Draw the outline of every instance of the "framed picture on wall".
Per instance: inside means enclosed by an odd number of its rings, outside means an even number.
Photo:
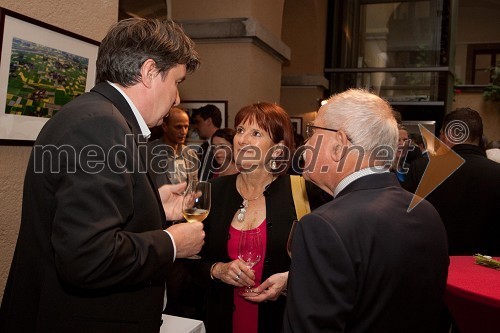
[[[194,110],[199,108],[210,104],[216,106],[220,111],[222,120],[220,128],[228,127],[228,102],[226,101],[216,100],[212,101],[208,100],[202,100],[198,101],[191,100],[187,101],[182,101],[179,105],[179,107],[187,111],[188,115],[191,117]],[[188,134],[187,143],[199,143],[203,141],[191,127]]]
[[[302,117],[290,117],[291,119],[292,124],[294,132],[298,134],[302,135]]]
[[[0,45],[1,49],[0,58],[0,139],[15,140],[35,140],[44,124],[61,109],[63,105],[92,88],[95,84],[96,68],[96,61],[99,42],[0,7]]]

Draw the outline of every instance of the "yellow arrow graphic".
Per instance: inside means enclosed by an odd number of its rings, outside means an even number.
[[[424,125],[419,124],[419,129],[425,143],[429,160],[429,161],[407,211],[409,212],[459,168],[466,161],[452,150],[432,133],[423,126]]]

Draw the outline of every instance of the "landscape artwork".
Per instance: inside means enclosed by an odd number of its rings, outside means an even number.
[[[87,58],[29,41],[14,37],[12,42],[12,46],[6,99],[5,114],[36,117],[49,118],[56,114],[63,105],[85,92],[89,62]]]

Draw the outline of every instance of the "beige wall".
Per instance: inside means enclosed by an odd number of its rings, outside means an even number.
[[[455,65],[456,77],[463,83],[465,83],[467,54],[467,44],[496,43],[500,43],[500,1],[480,0],[460,0],[458,10]]]
[[[218,44],[205,43],[195,46],[202,58],[202,65],[200,70],[189,76],[180,87],[181,100],[228,100],[228,126],[233,127],[235,114],[244,106],[259,101],[279,102],[281,71],[281,64],[261,49],[251,44],[229,43]]]
[[[230,37],[231,33],[224,31],[217,31],[213,24],[208,23],[204,29],[219,35],[213,38],[195,37],[196,48],[202,59],[201,69],[189,77],[180,87],[181,100],[228,100],[228,125],[233,128],[235,115],[243,106],[260,101],[275,102],[280,103],[280,86],[282,71],[282,59],[277,58],[271,50],[260,47],[253,38],[243,34]],[[284,0],[223,0],[213,1],[191,0],[172,0],[172,19],[181,22],[209,22],[214,19],[228,20],[239,18],[250,18],[260,27],[266,30],[266,34],[281,42],[281,28]]]
[[[282,39],[292,50],[290,63],[283,66],[283,83],[281,89],[281,103],[291,116],[303,118],[302,134],[304,135],[305,125],[308,121],[313,121],[319,106],[319,102],[324,96],[324,92],[328,90],[328,83],[324,76],[326,31],[328,0],[312,0],[308,1],[298,0],[286,0],[285,5],[282,34]]]
[[[99,41],[104,37],[109,26],[117,20],[118,6],[118,0],[90,0],[86,1],[66,0],[0,0],[0,6],[50,24]],[[19,228],[20,221],[23,180],[30,152],[30,147],[0,145],[0,267],[0,298],[3,297],[4,288],[11,262]]]
[[[290,64],[284,66],[283,71],[284,75],[293,74],[323,74],[325,62],[325,46],[326,34],[328,1],[324,0],[311,0],[307,1],[299,0],[287,0],[285,4],[285,9],[283,21],[282,38],[285,43],[292,49],[292,55]]]
[[[281,35],[282,19],[284,0],[219,0],[215,1],[199,0],[172,0],[172,18],[175,20],[201,20],[227,18],[236,18],[251,17],[260,23],[278,37]]]

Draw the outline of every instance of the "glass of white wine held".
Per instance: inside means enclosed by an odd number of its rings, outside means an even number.
[[[210,211],[211,205],[211,183],[207,182],[199,181],[191,181],[188,186],[184,194],[182,206],[182,212],[184,217],[188,223],[197,222],[202,222],[208,215]],[[192,259],[200,259],[200,256],[196,255],[188,258]]]

